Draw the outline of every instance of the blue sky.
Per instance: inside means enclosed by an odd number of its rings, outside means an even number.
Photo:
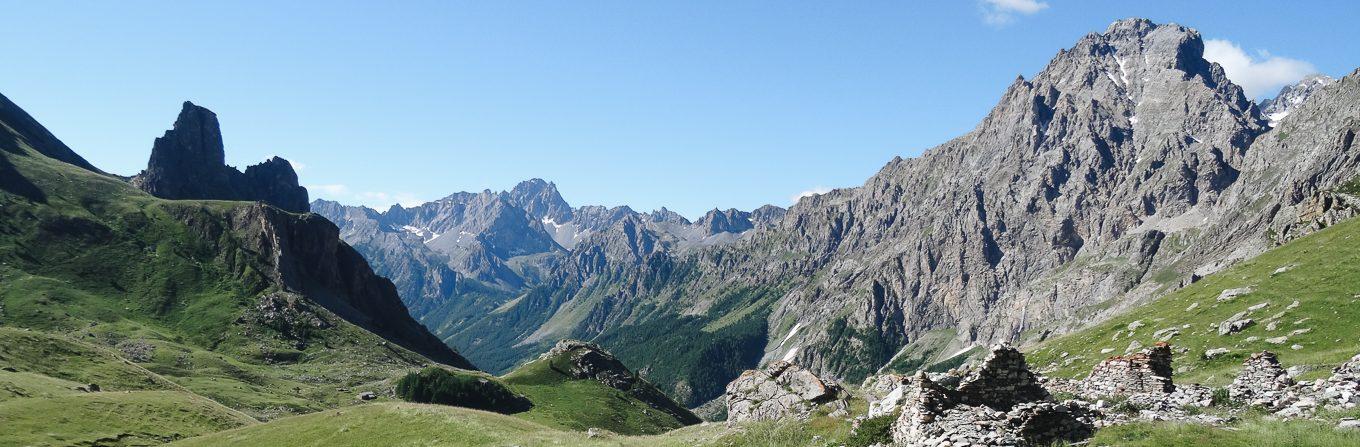
[[[103,169],[129,176],[144,167],[153,139],[171,124],[182,100],[192,100],[219,113],[231,163],[240,167],[277,154],[294,161],[315,196],[375,206],[432,200],[458,190],[505,189],[531,176],[553,180],[571,204],[629,205],[643,211],[665,206],[692,217],[714,207],[752,208],[767,203],[786,205],[802,191],[859,185],[894,156],[911,156],[971,129],[1018,74],[1033,76],[1058,50],[1120,18],[1138,16],[1195,27],[1212,42],[1215,56],[1235,65],[1228,75],[1264,93],[1311,70],[1341,76],[1360,66],[1357,2],[1064,1],[1008,0],[932,2],[754,2],[726,0],[670,2],[359,2],[5,2],[0,91],[25,108],[71,146]]]

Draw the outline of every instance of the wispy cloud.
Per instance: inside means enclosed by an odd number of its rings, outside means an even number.
[[[1236,84],[1242,87],[1246,95],[1251,98],[1258,98],[1264,95],[1272,94],[1285,85],[1296,82],[1306,76],[1317,72],[1316,68],[1309,62],[1284,57],[1274,56],[1264,50],[1258,51],[1254,58],[1234,42],[1221,39],[1205,40],[1204,58],[1222,66],[1228,78]]]
[[[1048,8],[1048,3],[1036,0],[981,0],[980,4],[984,22],[996,26],[1004,25],[1012,22],[1017,15],[1031,15]]]
[[[791,196],[790,201],[795,204],[803,198],[813,196],[824,194],[830,192],[832,189],[824,186],[817,186],[810,189],[803,191]]]

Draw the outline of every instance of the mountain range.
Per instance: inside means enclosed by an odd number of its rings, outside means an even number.
[[[508,192],[459,193],[409,210],[399,207],[383,212],[316,201],[312,208],[342,226],[342,236],[397,282],[414,316],[488,370],[506,370],[564,336],[594,340],[614,351],[689,406],[708,402],[741,370],[782,358],[852,382],[885,368],[909,369],[979,353],[978,347],[997,341],[1037,341],[1151,300],[1308,231],[1312,210],[1332,189],[1357,175],[1349,135],[1354,132],[1354,79],[1308,78],[1262,106],[1249,101],[1217,65],[1204,59],[1204,39],[1193,29],[1132,19],[1119,21],[1061,51],[1032,79],[1017,78],[977,128],[913,159],[895,158],[862,185],[805,198],[788,210],[768,207],[748,212],[715,210],[692,224],[674,213],[568,206],[551,183],[531,179]]]

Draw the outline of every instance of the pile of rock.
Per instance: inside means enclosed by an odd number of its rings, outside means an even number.
[[[1312,416],[1319,407],[1331,407],[1341,409],[1353,409],[1360,405],[1360,354],[1333,370],[1332,377],[1311,382],[1295,382],[1281,366],[1273,353],[1266,351],[1254,355],[1245,362],[1243,370],[1229,388],[1230,395],[1235,399],[1266,410],[1281,418],[1300,418]]]
[[[1038,377],[1029,370],[1022,354],[1011,346],[995,345],[981,366],[962,375],[957,383],[938,383],[922,371],[908,381],[905,401],[902,412],[893,428],[894,443],[907,446],[969,445],[984,446],[1048,445],[1060,441],[1079,441],[1093,434],[1099,413],[1090,409],[1081,401],[1054,402],[1048,391],[1041,386]],[[960,377],[956,374],[940,378]]]
[[[733,422],[771,420],[788,418],[807,419],[819,408],[834,416],[847,414],[848,394],[834,381],[821,378],[812,372],[788,362],[776,361],[763,369],[745,371],[726,387],[728,420]]]
[[[1313,395],[1323,404],[1336,406],[1347,409],[1353,409],[1360,405],[1360,355],[1356,355],[1347,362],[1333,370],[1333,376],[1325,380],[1318,380],[1312,384]]]

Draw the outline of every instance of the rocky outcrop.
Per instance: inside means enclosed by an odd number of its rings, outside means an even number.
[[[1360,215],[1360,197],[1353,195],[1359,191],[1347,188],[1348,192],[1329,190],[1317,191],[1312,194],[1309,199],[1299,205],[1300,209],[1296,221],[1285,226],[1277,235],[1273,242],[1280,245],[1336,224],[1341,221]]]
[[[1111,357],[1096,365],[1090,374],[1081,384],[1082,394],[1089,396],[1112,396],[1145,393],[1170,393],[1176,390],[1172,380],[1172,354],[1170,346],[1165,343],[1158,343],[1153,347],[1132,355]]]
[[[575,340],[561,340],[550,350],[540,355],[538,361],[547,363],[549,367],[572,380],[590,380],[627,393],[654,409],[668,414],[685,426],[700,423],[701,419],[689,410],[678,404],[651,384],[630,370],[613,355],[596,344]]]
[[[892,414],[899,410],[906,402],[907,394],[910,389],[912,376],[897,374],[884,374],[866,378],[860,389],[863,399],[869,402],[868,417],[873,418]]]
[[[301,213],[309,210],[307,191],[298,184],[297,176],[290,163],[277,156],[260,164],[251,166],[243,173],[226,164],[223,141],[217,117],[212,111],[186,101],[173,127],[155,141],[147,168],[131,180],[135,186],[157,197],[168,199],[188,199],[262,201],[288,211]]]
[[[1074,442],[1084,440],[1093,434],[1100,414],[1080,401],[1054,402],[1048,391],[1041,387],[1036,376],[1030,372],[1022,354],[1009,346],[994,346],[980,367],[965,374],[955,387],[937,383],[922,371],[910,380],[905,404],[893,428],[893,438],[896,445],[911,446],[967,445],[986,446],[1042,446],[1060,442]]]
[[[616,389],[627,390],[632,388],[637,378],[625,365],[611,354],[594,344],[576,340],[561,340],[552,349],[542,355],[540,359],[565,358],[568,365],[564,372],[574,379],[592,379]]]
[[[806,419],[819,409],[833,415],[846,413],[848,396],[840,386],[792,363],[777,361],[763,369],[746,371],[727,386],[726,394],[728,420],[735,422],[788,419]]]

